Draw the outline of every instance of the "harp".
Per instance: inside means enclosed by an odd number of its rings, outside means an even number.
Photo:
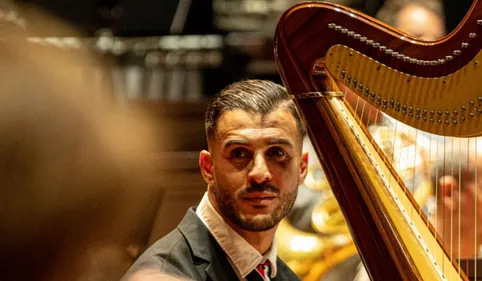
[[[417,132],[451,140],[459,146],[478,147],[472,139],[482,135],[482,70],[479,64],[482,60],[482,4],[475,0],[467,16],[455,31],[439,41],[429,42],[418,40],[351,9],[330,3],[314,2],[296,5],[284,13],[278,24],[275,36],[275,57],[282,79],[307,126],[309,135],[336,198],[345,217],[364,264],[372,280],[468,280],[458,261],[460,248],[449,246],[443,232],[439,233],[415,201],[405,183],[373,140],[366,126],[365,116],[367,111],[383,112],[401,126],[408,126]],[[356,102],[352,107],[347,100],[348,96],[355,96]],[[472,157],[463,160],[473,165],[478,161]],[[458,233],[450,232],[450,240],[461,232],[459,226]],[[460,211],[452,219],[465,215]],[[464,241],[464,243],[478,243],[476,237],[474,241]]]

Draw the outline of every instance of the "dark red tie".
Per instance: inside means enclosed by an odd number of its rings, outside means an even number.
[[[256,268],[256,270],[254,270],[245,278],[249,281],[262,281],[267,280],[267,276],[269,269],[269,263],[268,259],[265,263],[261,264],[259,264]]]

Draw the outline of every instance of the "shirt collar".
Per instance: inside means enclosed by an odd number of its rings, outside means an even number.
[[[243,279],[260,264],[261,264],[269,260],[270,264],[270,277],[273,278],[277,275],[277,253],[275,240],[273,242],[270,249],[265,255],[261,255],[258,251],[241,236],[225,222],[221,216],[214,208],[209,200],[207,192],[206,192],[196,210],[197,215],[206,226],[210,232],[227,255],[231,262]]]

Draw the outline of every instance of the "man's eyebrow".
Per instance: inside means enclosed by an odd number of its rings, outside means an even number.
[[[246,140],[231,139],[231,140],[226,141],[223,146],[224,149],[228,148],[230,146],[237,145],[241,145],[248,146],[249,144],[250,143]]]
[[[267,142],[268,145],[286,145],[290,147],[293,147],[293,144],[289,140],[281,138],[275,138],[277,139],[272,139]]]

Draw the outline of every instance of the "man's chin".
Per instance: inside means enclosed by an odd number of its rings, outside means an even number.
[[[271,214],[256,214],[254,215],[243,215],[239,216],[240,220],[240,225],[237,225],[244,230],[256,232],[266,231],[273,228],[277,223],[273,221]]]

